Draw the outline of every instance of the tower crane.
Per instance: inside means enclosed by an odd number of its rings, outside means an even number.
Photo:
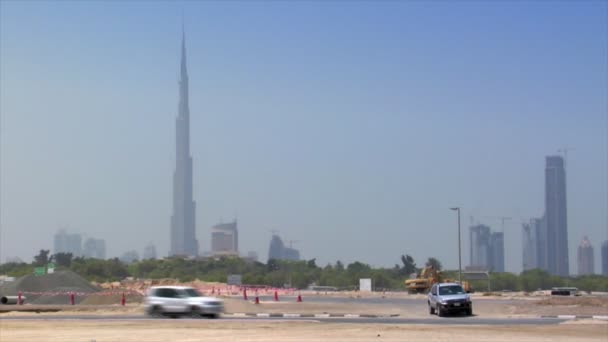
[[[568,158],[567,159],[568,153],[568,151],[573,151],[576,149],[569,147],[563,147],[557,150],[558,153],[563,153],[564,157],[564,168],[568,167],[567,166],[567,162]]]
[[[505,221],[510,220],[512,220],[512,217],[500,216],[484,216],[484,218],[494,219],[498,219],[501,220],[501,230],[504,235],[504,233]]]

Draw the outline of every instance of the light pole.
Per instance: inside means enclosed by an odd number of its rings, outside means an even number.
[[[462,284],[462,278],[461,259],[461,237],[460,218],[460,207],[452,207],[451,210],[454,210],[458,212],[458,250],[459,270],[459,283]]]

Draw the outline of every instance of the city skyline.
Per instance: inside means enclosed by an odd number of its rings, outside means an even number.
[[[210,250],[210,229],[219,218],[239,214],[241,249],[266,257],[270,230],[281,226],[281,235],[302,238],[303,258],[317,258],[317,263],[360,261],[389,268],[406,252],[419,262],[435,256],[448,268],[457,268],[456,223],[450,207],[462,207],[462,217],[503,216],[514,217],[504,228],[506,270],[517,272],[522,268],[521,224],[544,213],[544,157],[567,147],[569,272],[576,275],[576,247],[585,234],[594,245],[607,238],[607,105],[605,4],[570,5],[561,3],[442,4],[396,3],[343,5],[310,3],[257,5],[253,4],[185,3],[192,115],[190,122],[197,238],[203,250]],[[0,261],[13,256],[28,260],[41,248],[49,249],[56,228],[67,225],[79,228],[80,233],[105,239],[109,258],[152,241],[160,257],[169,254],[168,231],[172,192],[171,177],[175,160],[175,83],[179,79],[180,9],[169,3],[35,3],[1,2],[0,21]],[[434,250],[422,246],[439,235],[443,243]],[[31,237],[28,246],[15,246],[24,231]],[[463,239],[463,261],[468,260],[467,240]]]

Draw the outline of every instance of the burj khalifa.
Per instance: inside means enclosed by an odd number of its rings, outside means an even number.
[[[169,255],[173,256],[194,257],[198,255],[198,243],[196,239],[195,226],[195,203],[193,199],[193,171],[192,158],[190,154],[190,123],[188,79],[186,60],[185,34],[182,31],[181,65],[179,87],[179,100],[178,115],[176,121],[176,166],[173,178],[173,213],[171,219],[171,245]]]

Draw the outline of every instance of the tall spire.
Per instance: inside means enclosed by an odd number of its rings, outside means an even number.
[[[180,81],[182,82],[187,81],[188,76],[187,75],[186,51],[186,41],[184,27],[182,21],[182,37],[181,58],[181,68]]]
[[[190,129],[189,124],[190,120],[189,103],[188,97],[189,93],[186,60],[185,31],[182,24],[181,68],[179,86],[179,99],[178,114],[176,120],[176,165],[173,182],[173,214],[171,218],[171,244],[170,255],[189,256],[198,256],[198,242],[196,241],[195,222],[195,203],[193,199],[192,160],[190,153]]]

